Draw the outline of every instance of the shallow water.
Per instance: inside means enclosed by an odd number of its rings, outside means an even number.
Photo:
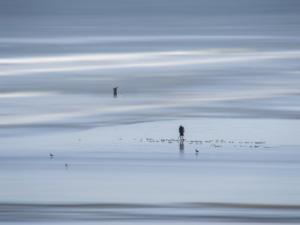
[[[51,224],[76,222],[80,224],[106,222],[111,222],[112,224],[141,223],[149,224],[158,223],[166,224],[176,222],[180,224],[191,223],[277,223],[284,224],[299,223],[300,200],[299,179],[300,154],[298,145],[283,145],[284,138],[272,144],[268,141],[275,137],[272,133],[258,134],[259,138],[250,134],[258,128],[246,126],[246,120],[238,134],[230,133],[238,139],[229,139],[216,131],[217,127],[212,126],[214,120],[208,120],[212,130],[205,133],[205,121],[188,120],[175,123],[183,123],[189,132],[198,131],[185,140],[182,148],[175,135],[174,121],[159,123],[149,123],[101,128],[78,132],[63,132],[12,138],[7,138],[5,145],[17,146],[9,152],[2,153],[0,161],[0,169],[1,189],[0,222],[4,224],[12,222],[24,224],[28,223]],[[266,126],[262,121],[249,120],[256,125]],[[227,122],[220,119],[218,124],[222,127]],[[228,123],[234,126],[235,120],[229,120]],[[167,136],[162,136],[164,129]],[[53,158],[48,155],[51,151]],[[217,138],[212,139],[211,135]]]
[[[193,118],[244,118],[299,119],[299,62],[300,54],[299,43],[300,5],[298,1],[261,0],[230,0],[225,2],[200,0],[126,1],[100,1],[90,0],[85,4],[81,1],[41,1],[29,0],[25,4],[17,0],[1,2],[0,35],[0,126],[3,133],[14,128],[40,132],[46,129],[75,129],[162,120]],[[119,99],[112,99],[112,90],[113,86],[119,86]]]
[[[300,35],[300,5],[298,0],[184,0],[134,0],[120,1],[77,0],[25,1],[0,1],[0,223],[33,224],[97,224],[101,222],[108,224],[175,224],[195,223],[224,224],[299,223],[300,190],[299,185],[299,137]],[[186,140],[183,147],[177,142],[179,124],[186,127]],[[112,89],[119,86],[119,98],[112,98]],[[49,153],[55,154],[51,160]]]
[[[247,205],[237,204],[215,203],[197,203],[144,205],[142,204],[98,204],[50,205],[28,204],[6,204],[0,205],[1,211],[6,210],[6,213],[1,215],[1,220],[5,221],[41,222],[45,221],[58,222],[64,221],[68,222],[73,221],[87,220],[91,222],[106,222],[117,221],[113,224],[121,223],[118,221],[144,223],[155,222],[161,223],[162,220],[166,223],[175,222],[204,222],[209,223],[213,222],[232,223],[254,223],[258,222],[271,223],[298,223],[300,220],[299,214],[300,206],[276,205]],[[24,214],[27,217],[24,220]]]

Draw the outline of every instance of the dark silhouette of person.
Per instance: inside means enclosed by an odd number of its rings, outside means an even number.
[[[115,99],[118,95],[118,87],[114,87],[113,90],[113,95]]]
[[[185,131],[183,126],[181,124],[179,127],[179,135],[180,141],[183,141],[184,139],[184,131]]]

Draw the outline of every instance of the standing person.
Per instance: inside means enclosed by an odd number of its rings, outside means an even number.
[[[116,98],[118,94],[118,87],[114,87],[113,90],[113,96]]]
[[[183,141],[184,139],[184,131],[185,131],[183,126],[181,124],[179,127],[179,135],[180,141]]]

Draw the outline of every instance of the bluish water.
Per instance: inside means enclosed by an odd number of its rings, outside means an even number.
[[[299,14],[300,6],[298,1],[246,1],[231,0],[226,2],[212,1],[138,1],[134,0],[124,1],[26,1],[1,1],[0,38],[1,119],[0,124],[2,128],[29,126],[67,128],[93,127],[103,125],[193,117],[259,118],[292,119],[299,119],[299,56]],[[113,86],[119,86],[120,98],[113,101],[111,94]]]
[[[0,0],[0,222],[38,223],[80,223],[95,222],[130,223],[134,221],[146,223],[200,222],[221,223],[226,222],[245,223],[298,223],[299,199],[299,127],[300,45],[300,3],[296,0],[229,0],[225,1],[207,0],[128,0],[124,1],[68,0]],[[184,152],[179,150],[177,129],[180,124],[185,125],[187,139]],[[111,89],[119,86],[119,98],[113,98]],[[51,160],[48,153],[52,153],[56,156]],[[201,153],[195,155],[196,147]],[[31,213],[40,208],[40,213]],[[73,213],[74,206],[79,212]]]

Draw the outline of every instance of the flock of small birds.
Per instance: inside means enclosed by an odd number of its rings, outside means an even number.
[[[49,153],[49,155],[50,159],[54,159],[54,154],[53,153]],[[65,169],[68,169],[69,167],[68,163],[65,163]]]
[[[234,146],[235,147],[252,147],[256,148],[261,147],[267,143],[264,141],[231,141],[233,140],[228,141],[221,139],[217,139],[215,140],[186,140],[184,141],[188,144],[194,144],[199,145],[206,144],[210,144],[211,147],[215,147],[216,148],[221,147],[226,144],[230,144]],[[173,143],[175,142],[177,143],[181,141],[177,139],[160,139],[146,138],[145,140],[146,142],[155,143],[159,142],[163,143],[165,142],[169,143]],[[143,139],[139,139],[142,141],[143,141]]]
[[[267,146],[265,141],[240,141],[229,140],[227,141],[223,139],[199,140],[188,140],[184,139],[184,143],[186,144],[193,145],[200,145],[204,146],[205,145],[210,148],[214,148],[216,149],[221,148],[225,146],[231,145],[235,148],[249,148],[253,149],[264,148],[271,148]],[[164,138],[158,139],[152,138],[146,137],[148,138],[144,138],[136,139],[138,138],[133,138],[134,141],[144,142],[151,143],[168,143],[166,144],[180,143],[180,139],[168,138]],[[195,148],[195,154],[197,154],[200,152],[198,148]],[[119,138],[120,141],[124,140],[122,139],[124,138]]]
[[[208,140],[188,140],[184,139],[183,142],[192,145],[208,145],[209,148],[221,148],[226,145],[233,145],[233,147],[248,148],[269,148],[271,147],[267,146],[265,141],[235,141],[231,140],[227,141],[222,139]],[[165,143],[169,144],[178,143],[182,142],[178,139],[171,138],[163,138],[159,139],[151,138],[147,137],[149,138],[144,138],[136,139],[138,138],[133,138],[134,141],[144,142],[151,143]],[[194,149],[196,155],[198,155],[200,151],[198,147]],[[50,159],[54,159],[54,157],[55,157],[53,153],[49,153],[49,155]],[[70,164],[66,163],[64,165],[65,169],[69,169],[69,165]],[[119,141],[125,140],[123,138],[119,138]],[[78,142],[82,141],[79,137]]]

